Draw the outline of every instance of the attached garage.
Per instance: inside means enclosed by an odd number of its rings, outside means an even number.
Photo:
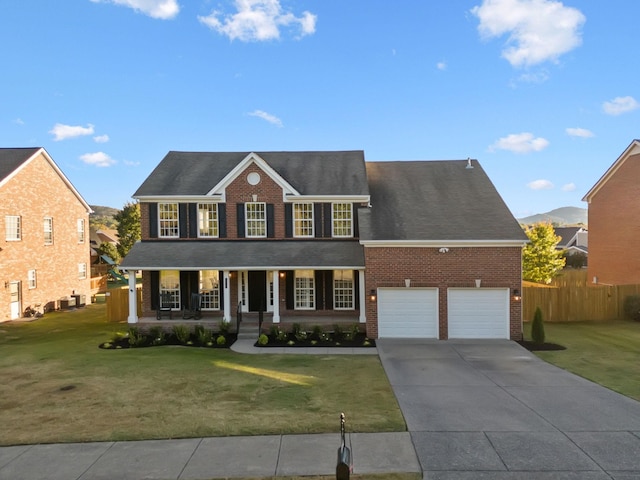
[[[379,288],[377,304],[378,320],[378,337],[383,338],[438,338],[438,289],[434,288]]]
[[[499,339],[510,339],[509,318],[509,288],[450,288],[448,292],[448,338]]]

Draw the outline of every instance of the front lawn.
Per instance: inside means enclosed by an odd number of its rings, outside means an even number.
[[[98,304],[68,312],[52,312],[33,322],[0,324],[0,423],[2,427],[1,445],[60,442],[109,441],[212,436],[339,432],[339,413],[345,412],[349,432],[405,431],[406,427],[391,388],[377,356],[271,355],[241,355],[228,350],[169,346],[119,350],[98,349],[98,345],[127,330],[127,324],[108,324],[105,319],[105,304]]]
[[[640,398],[640,323],[627,321],[606,322],[597,322],[544,323],[546,341],[563,345],[567,349],[560,351],[536,351],[535,354],[546,361],[639,401]],[[531,323],[526,323],[525,328],[525,338],[530,338]]]

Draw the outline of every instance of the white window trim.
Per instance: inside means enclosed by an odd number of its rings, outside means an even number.
[[[313,270],[296,270],[294,273],[294,310],[316,310],[315,299],[315,293],[316,288],[315,281],[315,276]],[[309,298],[311,306],[299,306],[298,301],[298,290],[303,290],[310,291]],[[301,272],[308,272],[312,272],[310,277],[306,276],[299,278],[309,279],[311,287],[299,288],[297,284],[298,276]]]
[[[209,288],[203,284],[203,271],[199,271],[199,294],[203,296],[202,303],[205,303],[205,299],[208,298],[207,302],[213,304],[213,307],[202,308],[203,311],[220,311],[220,304],[221,306],[220,297],[220,286],[218,282],[213,285]],[[216,283],[219,277],[219,270],[214,270],[215,274],[212,277],[216,279]]]
[[[176,311],[180,310],[181,300],[180,276],[179,271],[175,270],[174,272],[177,272],[177,283],[171,288],[163,288],[162,273],[166,271],[161,271],[159,275],[159,294],[158,303],[161,308],[166,308],[162,303],[162,292],[170,292],[172,296],[172,300],[177,300],[172,302],[171,310]],[[174,270],[166,270],[168,271],[172,271]]]
[[[203,202],[197,203],[198,226],[198,230],[197,234],[198,238],[219,238],[219,227],[220,229],[219,220],[219,213],[218,204],[213,202],[209,203]],[[211,207],[212,206],[214,210],[213,211],[215,215],[215,221],[213,222],[215,226],[215,235],[202,234],[201,223],[202,220],[201,215],[201,206]],[[205,214],[209,215],[209,210],[207,209]]]
[[[292,208],[293,236],[295,238],[311,238],[315,237],[315,227],[314,208],[314,204],[310,202],[297,202],[293,204]],[[301,222],[306,221],[311,221],[311,233],[307,235],[300,235],[296,234],[296,220]],[[310,206],[311,215],[310,219],[296,219],[296,205],[301,205]]]
[[[173,202],[162,202],[158,204],[158,238],[179,238],[180,234],[180,212],[179,203]],[[176,214],[175,219],[163,219],[161,213],[161,205],[171,205],[175,206],[175,212]],[[163,235],[162,221],[171,222],[176,222],[176,235]]]
[[[78,278],[81,279],[86,279],[87,277],[87,264],[83,262],[82,263],[78,263]]]
[[[267,207],[266,202],[246,202],[245,205],[245,238],[267,238]],[[263,209],[264,219],[254,219],[256,218],[249,219],[249,205],[262,205]],[[261,222],[264,226],[264,234],[256,235],[250,235],[249,223],[250,219],[253,222]]]
[[[337,293],[336,282],[343,280],[337,278],[337,274],[348,270],[336,270],[333,274],[333,305],[335,310],[355,310],[355,276],[352,270],[351,283],[351,307],[337,307]]]
[[[86,237],[85,219],[78,219],[77,224],[78,243],[81,244],[85,243]]]
[[[53,218],[51,217],[44,217],[43,221],[44,245],[53,245],[54,241]],[[47,234],[49,234],[50,238],[51,239],[47,239]],[[47,230],[47,226],[51,227],[49,228],[51,229]]]
[[[332,238],[353,238],[354,219],[353,216],[353,204],[348,202],[332,202],[331,215],[332,216],[331,223],[331,228]],[[335,235],[335,222],[338,220],[344,220],[342,219],[335,219],[335,205],[349,205],[351,209],[350,212],[351,217],[350,218],[350,230],[348,234],[344,235]]]
[[[5,218],[5,239],[7,242],[22,241],[22,223],[20,215],[6,215]],[[10,222],[12,227],[15,226],[15,230],[11,231],[9,230]],[[9,235],[11,232],[11,236]]]
[[[37,273],[35,269],[32,269],[28,271],[28,287],[30,290],[38,288],[37,287]]]

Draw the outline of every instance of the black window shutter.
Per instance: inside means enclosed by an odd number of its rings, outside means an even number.
[[[294,309],[294,271],[290,270],[285,272],[285,283],[286,303],[286,307],[289,311]]]
[[[323,225],[322,221],[323,203],[314,203],[314,222],[315,238],[319,238],[323,237],[323,228],[322,230]]]
[[[219,271],[218,285],[218,289],[220,308],[222,310],[224,310],[224,289],[223,287],[224,283],[224,279],[223,272]]]
[[[218,233],[219,238],[226,238],[227,236],[226,207],[226,203],[220,203],[217,205],[218,211]]]
[[[275,229],[274,208],[274,204],[267,204],[266,207],[267,234],[267,238],[275,238]]]
[[[285,238],[293,238],[293,204],[289,203],[284,203],[285,211]]]
[[[324,214],[324,233],[323,237],[327,238],[331,238],[333,233],[332,224],[332,204],[330,203],[323,204]]]
[[[328,311],[333,309],[333,271],[326,271],[325,278],[324,277],[325,283],[325,307]]]
[[[245,208],[244,203],[239,203],[236,205],[237,211],[237,226],[238,238],[245,238]]]
[[[148,203],[149,215],[149,234],[150,238],[158,238],[158,207],[157,203]]]
[[[188,238],[188,204],[184,203],[179,203],[179,238]]]
[[[188,213],[189,215],[189,238],[198,238],[198,203],[189,203]]]
[[[360,306],[360,296],[359,275],[359,271],[355,270],[353,272],[354,279],[353,284],[354,307],[354,308],[359,310]]]
[[[190,272],[186,271],[180,271],[179,275],[180,281],[180,302],[181,300],[180,308],[185,307],[189,305],[190,295],[190,286],[189,282],[190,278]]]
[[[353,233],[353,237],[358,238],[359,238],[359,232],[358,213],[358,209],[356,203],[352,204]]]
[[[151,302],[151,310],[158,310],[159,300],[159,271],[150,271],[150,278],[151,290],[150,294]]]
[[[324,291],[324,276],[325,272],[321,270],[317,270],[314,272],[315,300],[315,310],[325,310]]]

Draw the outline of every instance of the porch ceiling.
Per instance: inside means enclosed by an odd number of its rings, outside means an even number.
[[[292,241],[269,240],[217,241],[177,241],[145,241],[136,243],[120,265],[120,269],[141,270],[205,270],[209,269],[228,270],[301,269],[305,268],[324,269],[364,269],[364,249],[357,241],[320,240]]]

